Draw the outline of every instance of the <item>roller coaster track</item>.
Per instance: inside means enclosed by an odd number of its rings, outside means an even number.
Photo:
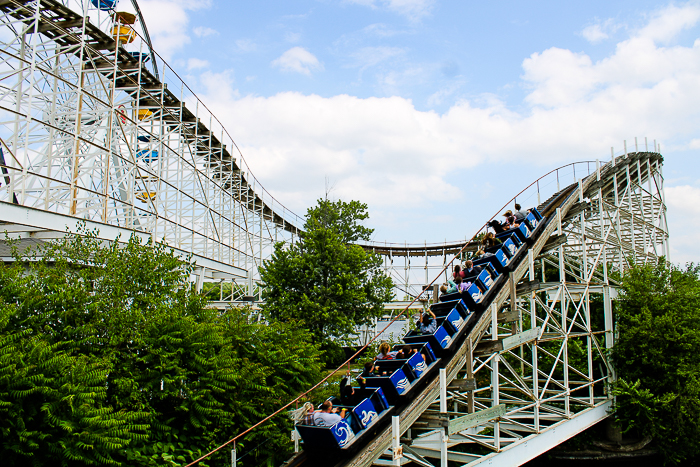
[[[4,177],[0,201],[63,216],[79,217],[96,227],[106,225],[148,234],[180,250],[221,263],[212,277],[212,267],[204,267],[210,278],[246,279],[252,296],[258,266],[270,253],[275,241],[293,239],[303,221],[268,193],[254,177],[241,154],[226,130],[169,66],[150,49],[150,40],[142,40],[131,26],[121,24],[126,16],[97,10],[84,1],[81,14],[55,0],[1,0],[0,5],[0,26],[6,32],[0,55],[0,163]],[[30,231],[46,234],[48,221],[28,226]],[[128,51],[126,42],[135,37],[140,44],[139,51]],[[9,206],[0,220],[11,223]],[[127,28],[128,34],[116,35],[118,28]]]
[[[587,215],[592,216],[596,201],[602,214],[604,203],[620,206],[622,193],[630,204],[626,213],[619,211],[608,218],[608,237],[615,228],[620,245],[624,245],[629,253],[628,260],[648,260],[661,256],[655,252],[649,256],[648,245],[634,245],[634,222],[640,224],[637,230],[651,234],[657,229],[662,237],[663,226],[658,222],[649,224],[640,209],[635,218],[631,194],[646,183],[649,187],[662,184],[660,173],[662,158],[660,154],[652,152],[637,152],[618,157],[579,181],[566,187],[537,207],[546,218],[546,226],[509,276],[509,282],[501,286],[486,312],[482,314],[460,347],[445,365],[447,385],[451,384],[465,368],[471,374],[476,364],[475,351],[480,348],[496,348],[493,344],[498,341],[498,324],[502,309],[516,306],[516,294],[526,295],[547,286],[525,276],[532,273],[534,259],[547,255],[549,251],[563,248],[567,234],[563,233],[567,225]],[[518,465],[547,450],[606,416],[610,401],[606,395],[596,397],[591,390],[589,405],[578,413],[569,413],[563,422],[573,425],[564,439],[555,438],[543,447],[532,449],[525,455],[519,452],[515,461],[509,453],[517,452],[518,447],[526,446],[551,427],[537,427],[533,433],[505,446],[495,445],[494,453],[488,456],[467,454],[463,451],[448,453],[449,460],[460,461],[465,465],[476,465],[484,461],[503,460],[499,465]],[[441,387],[440,378],[436,377],[399,413],[401,434],[407,432],[426,412],[437,413],[428,409],[440,400]],[[374,465],[394,465],[389,461],[383,461],[379,458],[387,453],[392,444],[392,426],[382,431],[352,458],[337,463],[336,467],[357,467]],[[525,336],[519,343],[536,346],[538,340],[543,339],[544,331],[534,334],[520,328],[520,333],[512,337]],[[610,287],[595,280],[591,271],[587,281],[576,284],[591,293],[596,286]],[[284,466],[309,465],[305,454],[301,453],[288,461]],[[611,321],[604,330],[606,347],[612,344]],[[404,452],[411,452],[410,459],[418,463],[427,461],[409,448]],[[629,239],[620,227],[620,217],[631,230]],[[460,250],[475,249],[475,242],[462,243]],[[561,394],[562,403],[570,394],[571,388]],[[509,412],[522,412],[522,407],[510,408],[506,402]],[[611,374],[607,373],[598,379],[602,384]],[[491,355],[501,354],[502,350],[490,350]],[[597,334],[589,327],[588,338]],[[610,310],[606,310],[606,320],[610,321]],[[658,204],[659,213],[665,209],[662,204]],[[598,269],[600,257],[593,262]],[[507,421],[509,413],[500,418]],[[566,426],[558,429],[566,432]]]
[[[113,75],[113,67],[124,73],[114,77],[115,91],[124,91],[134,99],[140,99],[138,108],[145,110],[164,109],[163,121],[169,128],[189,123],[182,136],[187,144],[196,145],[196,152],[209,155],[206,164],[214,168],[212,178],[224,180],[222,188],[229,191],[235,184],[231,176],[241,174],[242,169],[225,146],[190,109],[149,70],[141,66],[139,60],[129,53],[105,32],[87,22],[82,34],[82,17],[56,0],[41,0],[38,21],[34,22],[35,12],[29,7],[35,0],[5,0],[0,5],[0,11],[28,25],[36,25],[37,31],[67,50],[79,51],[82,42],[85,47],[83,60],[91,67],[108,75]],[[297,233],[298,227],[288,222],[261,199],[245,176],[239,176],[237,190],[232,190],[236,199],[251,211],[255,211],[257,206],[262,206],[265,218],[287,231]],[[138,82],[132,75],[138,71]],[[150,39],[147,40],[150,49]]]
[[[258,266],[270,253],[276,240],[293,241],[303,221],[268,193],[255,178],[230,135],[173,70],[137,35],[130,52],[112,28],[123,26],[118,15],[99,12],[84,2],[80,14],[57,0],[0,0],[0,52],[0,228],[30,242],[54,238],[84,222],[110,241],[133,233],[155,238],[195,258],[199,280],[243,280],[247,297],[261,292],[254,284]],[[538,208],[547,218],[543,230],[497,292],[456,353],[445,364],[445,385],[437,377],[399,413],[401,434],[414,433],[405,451],[412,461],[425,466],[431,456],[471,466],[497,459],[503,465],[519,465],[604,417],[610,399],[601,387],[614,376],[603,352],[613,344],[612,300],[616,286],[609,273],[623,271],[633,262],[653,261],[669,254],[660,153],[636,146],[634,151],[615,156],[604,165],[587,163],[586,177],[578,177],[573,163],[574,182],[559,190],[559,172],[553,197],[539,203],[541,179],[535,182]],[[409,301],[427,300],[438,277],[428,280],[428,258],[442,259],[436,270],[448,268],[456,259],[447,256],[471,254],[479,245],[473,240],[419,245],[366,244],[362,246],[387,258],[387,271],[398,269],[392,258],[403,256],[410,273],[410,258],[425,257],[425,277],[403,287]],[[388,427],[342,466],[389,465],[383,458],[393,439]],[[503,404],[505,413],[444,437],[433,422],[437,418],[445,427]],[[567,349],[575,341],[587,358],[574,363]],[[452,412],[436,410],[435,405],[446,396],[453,405]],[[602,311],[591,306],[592,295],[601,295]],[[304,465],[303,452],[286,465]],[[477,388],[464,389],[470,379]],[[490,450],[486,455],[473,447]]]

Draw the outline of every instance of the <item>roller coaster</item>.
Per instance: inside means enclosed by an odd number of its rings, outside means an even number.
[[[438,327],[428,335],[409,333],[403,339],[417,351],[410,358],[379,363],[381,374],[357,390],[343,425],[348,441],[300,420],[291,436],[296,454],[284,465],[433,465],[520,465],[606,417],[612,400],[606,386],[615,376],[605,354],[614,342],[613,300],[616,294],[616,279],[633,263],[653,262],[669,253],[660,146],[655,142],[634,140],[634,144],[598,160],[573,163],[545,174],[511,199],[470,238],[460,241],[418,245],[375,243],[362,246],[381,255],[401,300],[386,305],[389,320],[401,319],[408,311],[433,309]],[[197,267],[193,281],[232,285],[218,296],[221,306],[260,300],[257,269],[278,241],[294,241],[303,221],[262,187],[225,128],[153,48],[136,1],[131,1],[133,12],[118,11],[116,0],[0,0],[0,228],[23,244],[34,244],[56,238],[82,225],[98,230],[102,240],[116,241],[132,234],[161,241],[192,258]],[[454,265],[475,255],[488,222],[515,201],[531,207],[531,216],[518,232],[509,232],[465,295],[440,297],[437,289]],[[371,343],[375,328],[365,330]]]

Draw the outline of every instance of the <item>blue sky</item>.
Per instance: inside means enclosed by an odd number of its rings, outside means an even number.
[[[465,238],[524,186],[554,167],[584,159],[608,159],[611,145],[622,150],[622,141],[645,137],[661,141],[672,244],[671,260],[680,262],[700,260],[695,233],[700,226],[700,2],[619,1],[615,2],[488,2],[420,0],[326,0],[235,2],[219,0],[140,0],[156,49],[227,126],[259,180],[282,202],[301,215],[323,193],[328,179],[332,196],[368,202],[376,241],[417,242]]]

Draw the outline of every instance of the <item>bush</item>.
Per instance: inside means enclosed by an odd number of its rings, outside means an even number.
[[[125,244],[113,243],[105,246],[89,231],[86,236],[70,236],[45,248],[39,261],[26,261],[28,255],[16,253],[16,263],[0,267],[0,445],[3,452],[3,465],[184,465],[252,425],[320,378],[319,350],[296,323],[258,324],[246,309],[231,309],[222,313],[209,307],[188,281],[193,267],[162,245],[142,244],[134,236]],[[238,444],[239,449],[249,450],[261,444],[243,465],[257,465],[263,458],[284,456],[289,446],[289,422],[281,417]],[[224,450],[208,462],[226,462],[230,456]]]

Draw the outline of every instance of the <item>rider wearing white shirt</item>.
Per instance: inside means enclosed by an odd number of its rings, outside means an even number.
[[[321,406],[321,411],[313,413],[313,421],[315,426],[324,427],[330,427],[334,425],[342,419],[342,415],[344,415],[345,409],[341,410],[341,415],[339,415],[333,411],[332,403],[329,401],[324,401]]]

